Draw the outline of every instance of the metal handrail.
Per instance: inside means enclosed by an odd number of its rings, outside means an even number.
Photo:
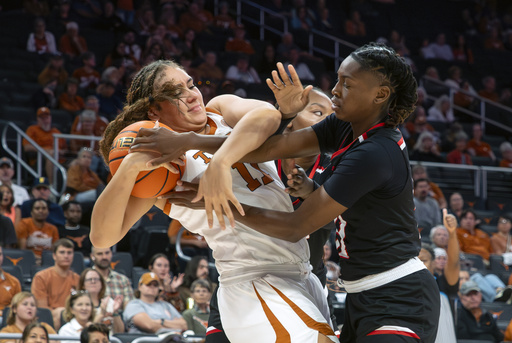
[[[181,246],[181,242],[182,236],[184,232],[186,229],[182,226],[178,232],[176,239],[176,241],[175,246],[178,257],[188,262],[193,258],[189,256],[184,254],[182,249]],[[210,268],[215,268],[215,263],[211,262],[207,262]]]
[[[38,144],[13,122],[7,122],[3,130],[1,140],[3,149],[16,161],[17,179],[17,184],[21,186],[21,172],[22,168],[30,173],[34,177],[39,177],[42,175],[43,161],[43,156],[53,164],[56,176],[58,170],[61,174],[63,182],[60,192],[52,185],[50,185],[50,190],[55,196],[59,196],[64,192],[67,181],[67,171],[58,161],[58,155],[57,159],[53,157],[40,146]],[[20,158],[23,154],[22,139],[25,139],[36,148],[37,157],[36,170],[35,170],[27,163]],[[10,149],[7,142],[7,132],[10,127],[15,130],[17,134],[16,139],[16,152]]]
[[[237,0],[236,7],[237,19],[237,23],[240,24],[242,18],[246,21],[255,24],[259,26],[260,30],[260,40],[264,40],[265,34],[265,29],[273,33],[280,35],[284,33],[288,32],[288,22],[286,17],[278,13],[268,9],[254,2],[246,0]],[[283,24],[283,30],[281,31],[271,26],[265,25],[265,14],[272,15],[273,17],[281,19]],[[258,9],[260,11],[258,21],[248,16],[245,16],[242,12],[242,4],[248,5]]]
[[[54,334],[49,334],[49,340],[70,341],[80,341],[80,336],[70,336]],[[0,333],[0,339],[21,339],[22,337],[22,333]],[[114,336],[110,336],[109,341],[113,343],[122,343],[122,341],[118,338]]]

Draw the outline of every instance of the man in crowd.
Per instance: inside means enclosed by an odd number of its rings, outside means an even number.
[[[433,198],[429,196],[429,189],[430,191],[429,181],[426,179],[418,179],[414,181],[414,193],[415,215],[416,219],[418,223],[419,227],[429,230],[436,225],[441,224],[441,216],[438,204]]]
[[[49,308],[52,312],[55,328],[59,328],[61,324],[60,320],[62,311],[64,310],[66,298],[78,287],[79,275],[74,272],[70,269],[72,264],[74,255],[73,244],[69,239],[63,238],[54,243],[53,251],[54,266],[42,270],[36,273],[32,281],[31,290],[37,302],[37,307]]]
[[[69,201],[62,205],[66,219],[66,223],[64,227],[59,229],[59,236],[62,238],[67,238],[74,242],[74,250],[81,252],[87,260],[91,252],[91,243],[89,237],[90,229],[87,227],[80,224],[82,217],[82,207],[80,203],[76,201]]]
[[[4,256],[3,253],[3,249],[0,245],[0,311],[4,309],[5,307],[10,305],[12,297],[17,293],[21,292],[21,286],[19,281],[17,278],[6,272],[2,268],[3,260]]]
[[[85,327],[82,331],[80,335],[80,343],[109,343],[109,330],[106,325],[102,324],[93,323]]]
[[[48,178],[44,177],[40,177],[35,179],[31,191],[33,198],[24,202],[21,206],[22,217],[25,218],[30,216],[32,205],[35,199],[43,199],[47,201],[49,208],[49,214],[47,220],[50,223],[58,227],[58,228],[65,225],[65,218],[62,207],[57,204],[51,200],[51,195],[50,184]]]
[[[108,297],[114,298],[119,295],[123,296],[123,310],[129,301],[134,299],[133,289],[130,281],[126,276],[111,269],[112,255],[112,251],[108,248],[96,248],[93,246],[91,250],[91,261],[93,264],[93,268],[99,271],[106,281],[106,289],[105,296]]]

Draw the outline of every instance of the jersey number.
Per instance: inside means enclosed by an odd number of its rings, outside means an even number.
[[[247,184],[247,186],[252,192],[258,188],[263,185],[266,185],[274,181],[270,175],[261,170],[257,163],[251,163],[250,165],[262,173],[261,183],[258,179],[252,177],[245,164],[239,162],[232,165],[232,169],[236,169]]]

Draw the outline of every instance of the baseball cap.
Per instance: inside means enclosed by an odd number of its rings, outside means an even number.
[[[159,278],[156,274],[152,272],[147,272],[149,273],[144,273],[141,277],[139,281],[139,285],[142,284],[143,284],[147,285],[153,281],[155,281],[160,282]]]
[[[40,187],[48,187],[48,189],[50,185],[48,179],[49,178],[44,177],[40,177],[35,179],[33,184],[33,188]]]
[[[49,115],[51,114],[49,108],[47,107],[40,107],[37,111],[37,116]]]
[[[0,167],[4,165],[8,165],[10,168],[14,169],[14,165],[11,159],[7,157],[4,157],[0,158]]]
[[[460,293],[463,295],[467,295],[468,293],[472,291],[476,291],[480,292],[481,291],[476,282],[470,280],[461,285],[460,289]]]

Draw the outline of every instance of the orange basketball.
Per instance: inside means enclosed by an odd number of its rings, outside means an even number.
[[[175,187],[178,180],[182,177],[185,167],[172,164],[175,168],[179,169],[180,174],[174,174],[164,167],[160,167],[150,171],[141,171],[138,175],[133,189],[131,195],[140,198],[154,198],[170,191]],[[113,176],[128,153],[129,149],[138,133],[140,128],[154,128],[155,122],[151,121],[139,121],[128,126],[121,131],[114,140],[109,155],[109,168]],[[171,130],[173,130],[164,124],[159,124],[159,126]]]

